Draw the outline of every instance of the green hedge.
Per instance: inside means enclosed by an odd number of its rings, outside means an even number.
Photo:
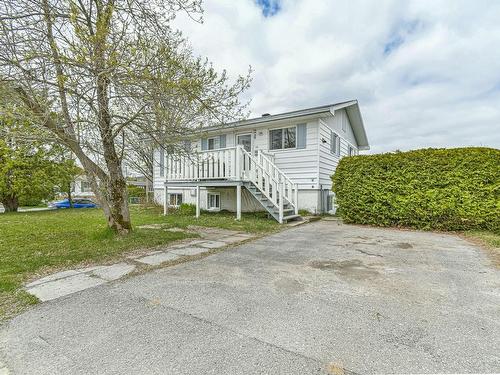
[[[386,226],[402,226],[422,229],[453,230],[484,229],[500,232],[500,150],[487,148],[458,148],[454,149],[426,149],[404,152],[346,157],[341,160],[332,179],[340,214],[345,222]]]

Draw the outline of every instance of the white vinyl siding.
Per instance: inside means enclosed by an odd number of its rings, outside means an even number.
[[[246,129],[239,129],[226,133],[227,147],[233,147],[236,143],[236,138],[238,134],[252,134],[253,147],[255,152],[260,150],[272,155],[275,163],[291,180],[299,184],[299,188],[304,189],[315,189],[319,188],[318,183],[319,178],[318,171],[318,120],[313,120],[307,123],[293,123],[288,122],[278,126],[271,126]],[[270,149],[270,131],[273,129],[278,129],[294,127],[302,126],[305,131],[304,139],[305,143],[304,147],[300,149],[296,148],[273,150]],[[198,143],[198,150],[201,150],[201,139]]]
[[[300,189],[318,189],[319,176],[318,171],[319,158],[318,151],[318,120],[313,120],[306,123],[294,123],[287,122],[280,126],[271,126],[246,129],[236,129],[224,134],[226,141],[226,147],[233,147],[236,143],[236,138],[237,134],[251,134],[254,151],[260,150],[272,155],[275,164],[294,182],[298,183]],[[297,127],[302,126],[304,133],[303,139],[304,143],[303,148],[294,148],[275,150],[269,150],[270,129]],[[165,178],[159,176],[159,167],[157,162],[155,162],[154,175],[154,185],[155,189],[162,189]],[[202,151],[202,139],[195,143],[195,150]],[[155,160],[158,160],[158,149],[155,153]],[[204,140],[208,143],[208,138],[216,137],[209,135]]]
[[[164,149],[162,147],[159,151],[159,171],[160,177],[164,177],[165,171],[164,165],[165,161]]]
[[[325,190],[331,188],[331,178],[341,158],[349,155],[349,147],[352,147],[354,154],[358,154],[357,145],[346,111],[342,109],[336,111],[334,116],[330,118],[324,118],[319,121],[319,140],[324,139],[326,143],[320,141],[319,148],[319,182]],[[332,133],[336,133],[339,137],[338,142],[338,148],[336,153],[332,153],[332,147],[331,143],[333,138]],[[345,132],[341,129],[345,125]]]
[[[161,171],[160,162],[161,158],[161,154],[160,149],[156,149],[153,153],[153,188],[156,189],[163,189],[165,179],[164,175],[159,171]]]
[[[305,128],[306,135],[305,138],[306,143],[304,148],[299,149],[279,150],[272,150],[266,151],[274,156],[274,163],[294,182],[299,184],[299,189],[315,189],[319,188],[318,183],[319,178],[318,171],[318,120],[308,122]]]

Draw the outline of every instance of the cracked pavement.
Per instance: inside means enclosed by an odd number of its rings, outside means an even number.
[[[477,373],[500,372],[500,275],[482,249],[453,235],[352,226],[324,220],[268,236],[195,261],[184,263],[101,285],[41,304],[15,318],[0,328],[0,371],[3,365],[13,374],[299,374],[380,373]]]

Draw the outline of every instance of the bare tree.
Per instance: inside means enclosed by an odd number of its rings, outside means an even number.
[[[170,28],[170,23],[178,12],[185,12],[196,21],[201,21],[201,0],[4,0],[0,3],[0,74],[13,84],[17,94],[43,127],[49,130],[78,157],[103,208],[109,226],[119,233],[127,233],[132,229],[127,200],[126,182],[122,170],[128,134],[144,134],[159,143],[176,145],[188,129],[196,129],[215,123],[224,123],[244,116],[244,107],[238,101],[239,94],[248,87],[249,77],[239,77],[231,84],[225,72],[218,74],[207,61],[194,57],[180,33]]]

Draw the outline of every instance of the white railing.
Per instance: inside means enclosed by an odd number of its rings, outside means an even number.
[[[244,181],[252,182],[258,189],[274,206],[279,208],[279,221],[282,222],[283,218],[284,204],[289,203],[294,209],[296,215],[298,211],[298,187],[274,164],[272,160],[261,151],[255,156],[245,150],[242,145],[216,150],[205,151],[195,154],[182,156],[178,155],[167,155],[165,161],[166,177],[167,181],[227,180]]]
[[[271,171],[272,177],[277,180],[283,184],[284,194],[285,199],[290,203],[294,205],[297,200],[298,189],[297,184],[292,182],[289,177],[279,169],[274,163],[268,155],[261,151],[258,151],[257,162],[261,165],[267,170]]]
[[[202,152],[196,154],[184,155],[177,155],[173,154],[167,155],[165,160],[166,178],[169,181],[186,181],[224,179],[238,180],[241,172],[237,170],[238,165],[237,158],[239,157],[236,146],[222,149]]]
[[[249,153],[244,150],[243,151],[251,160],[255,166],[251,171],[250,175],[250,179],[259,189],[275,206],[279,207],[279,212],[280,222],[282,221],[284,205],[287,201],[294,209],[295,214],[298,214],[298,185],[290,180],[263,152],[259,151],[257,157],[253,158]],[[283,200],[279,198],[283,196]]]

